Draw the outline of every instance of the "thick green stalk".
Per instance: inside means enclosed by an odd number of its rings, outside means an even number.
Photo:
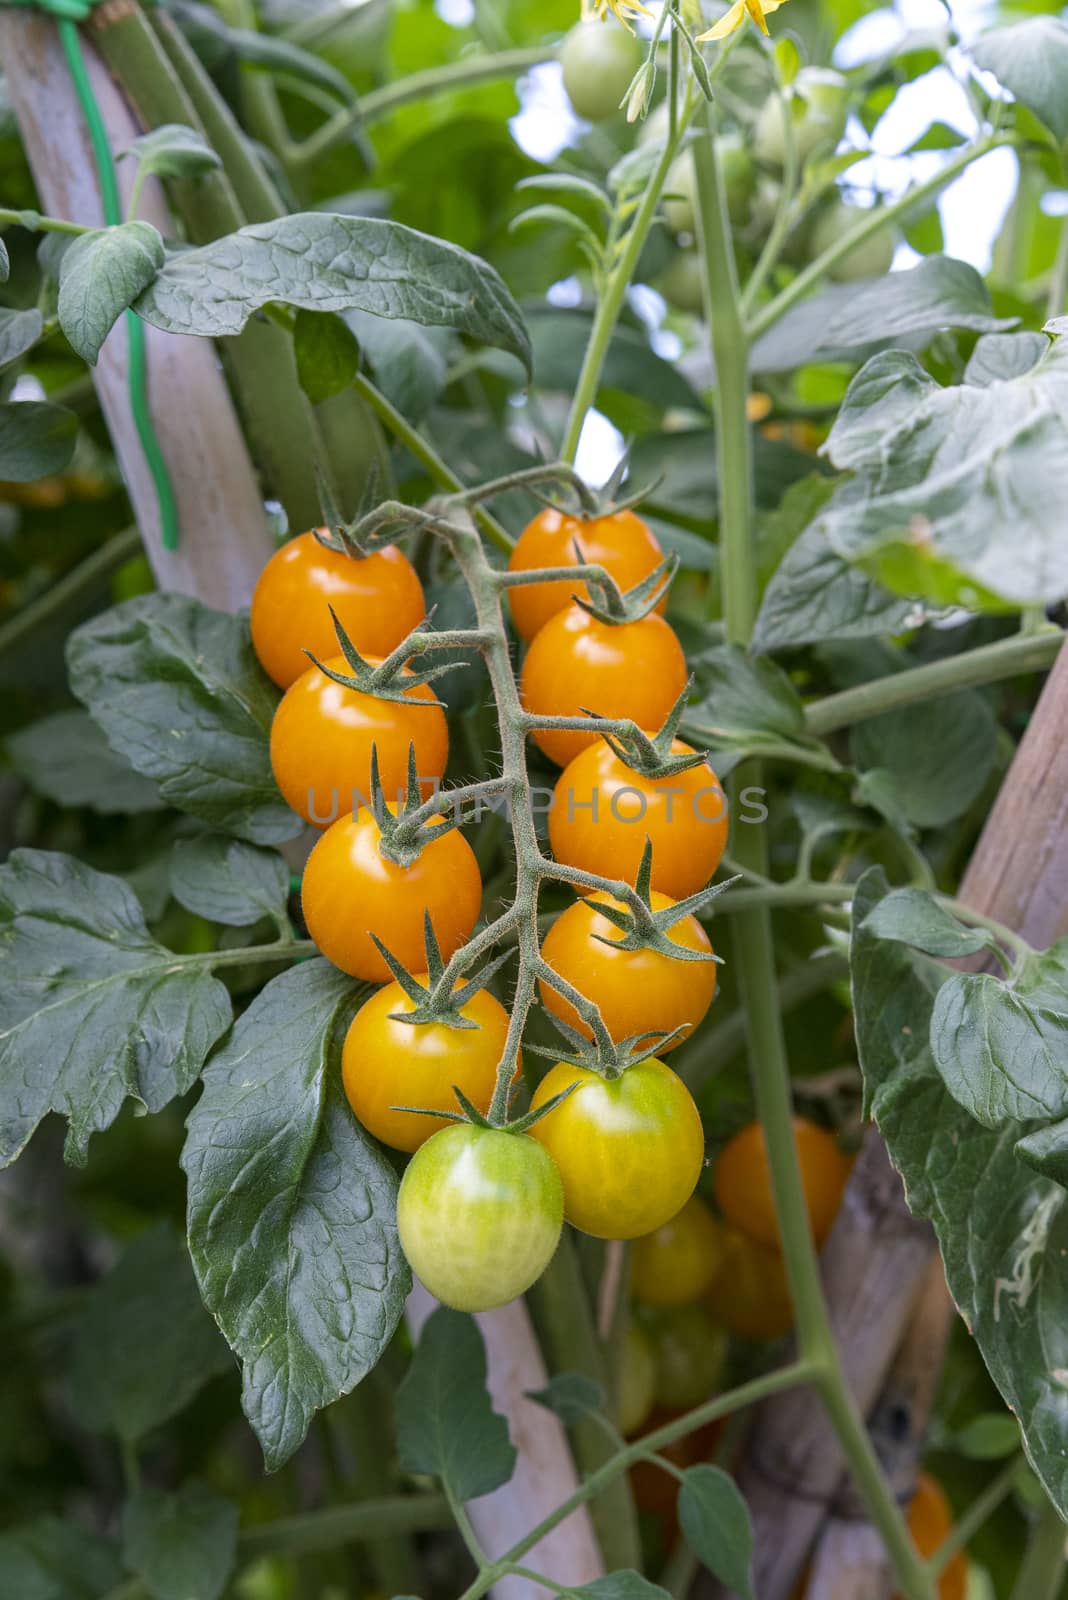
[[[733,947],[742,1002],[747,1016],[750,1068],[756,1104],[767,1145],[777,1217],[802,1358],[817,1366],[822,1395],[848,1463],[887,1547],[901,1588],[910,1600],[933,1600],[932,1582],[916,1552],[845,1381],[831,1333],[805,1201],[793,1130],[791,1087],[780,1013],[776,1004],[775,957],[770,912],[766,904],[738,913],[733,924]],[[710,117],[705,111],[703,134],[695,145],[700,244],[705,275],[706,303],[716,371],[715,412],[723,607],[728,641],[744,646],[749,643],[758,603],[752,507],[751,437],[746,411],[748,392],[748,342],[742,320],[726,200]],[[740,866],[765,878],[769,875],[766,832],[756,825],[738,828],[732,851]],[[758,767],[746,775],[749,783],[761,781]],[[740,784],[736,775],[731,788],[736,796]]]
[[[597,1381],[608,1394],[611,1387],[575,1247],[565,1232],[553,1261],[526,1297],[550,1372],[579,1371]],[[607,1570],[641,1566],[641,1557],[636,1512],[626,1476],[617,1477],[590,1505],[590,1513]],[[581,1474],[588,1474],[602,1467],[615,1453],[615,1445],[593,1418],[584,1418],[570,1430],[572,1449]]]
[[[1065,1572],[1066,1550],[1066,1528],[1060,1514],[1052,1504],[1047,1504],[1034,1527],[1012,1593],[1012,1600],[1054,1600],[1059,1595]]]
[[[555,47],[543,46],[464,58],[447,66],[410,74],[397,82],[363,96],[356,105],[342,109],[306,140],[288,149],[288,161],[295,167],[311,166],[346,136],[355,124],[381,120],[407,104],[439,93],[452,92],[493,79],[516,77],[532,67],[555,57]]]
[[[1053,664],[1064,640],[1064,633],[1053,628],[1034,634],[1016,634],[981,647],[867,682],[808,704],[805,710],[806,729],[811,735],[824,736],[839,729],[934,696],[991,683],[1028,672],[1045,670]]]

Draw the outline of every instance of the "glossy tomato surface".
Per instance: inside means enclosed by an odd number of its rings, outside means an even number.
[[[643,728],[658,731],[687,683],[687,668],[681,645],[668,623],[655,613],[635,622],[614,625],[601,622],[573,604],[549,620],[533,640],[523,665],[519,689],[525,709],[534,715],[580,717],[586,710],[607,718],[629,718]],[[585,748],[602,742],[594,731],[538,730],[531,736],[548,757],[563,767]]]
[[[674,1217],[658,1229],[635,1241],[631,1253],[631,1293],[637,1301],[653,1306],[675,1307],[695,1303],[706,1295],[716,1281],[724,1262],[724,1239],[722,1227],[700,1196],[694,1195]]]
[[[778,1248],[779,1238],[766,1145],[760,1123],[749,1123],[725,1145],[716,1162],[713,1181],[716,1201],[725,1219],[759,1243]],[[817,1247],[821,1247],[833,1224],[852,1168],[852,1160],[841,1150],[833,1134],[803,1118],[794,1117],[793,1128],[809,1220]]]
[[[483,1311],[505,1304],[524,1292],[543,1272],[557,1247],[563,1220],[563,1195],[560,1177],[547,1151],[526,1135],[454,1123],[423,1143],[408,1165],[398,1193],[397,1218],[401,1242],[411,1267],[426,1288],[446,1305],[461,1311]]]
[[[711,879],[726,849],[728,829],[726,797],[711,767],[704,763],[669,778],[649,779],[627,767],[600,739],[573,759],[557,781],[548,820],[552,851],[558,861],[603,876],[635,883],[647,836],[652,845],[652,887],[678,901],[703,888]],[[691,753],[689,745],[675,740],[672,749],[677,754]]]
[[[543,941],[542,952],[547,964],[586,998],[596,1004],[610,1036],[616,1044],[631,1036],[659,1031],[667,1034],[684,1025],[687,1032],[664,1044],[662,1053],[673,1049],[698,1027],[713,1000],[717,968],[714,961],[682,961],[650,949],[623,950],[603,941],[619,942],[624,932],[596,910],[599,904],[624,907],[608,895],[594,894],[570,906],[557,919]],[[696,917],[686,916],[668,930],[667,937],[681,949],[712,955],[711,943]],[[569,1002],[544,981],[540,982],[541,1000],[546,1009],[590,1039],[594,1032]],[[655,912],[675,903],[654,891],[650,901]]]
[[[371,996],[358,1011],[347,1032],[342,1055],[343,1080],[349,1103],[360,1122],[372,1135],[396,1150],[412,1152],[448,1123],[447,1119],[397,1110],[398,1106],[438,1108],[454,1113],[460,1109],[452,1088],[457,1085],[480,1112],[488,1111],[509,1026],[509,1014],[493,996],[483,989],[467,1000],[459,1015],[474,1027],[458,1028],[439,1022],[412,1024],[395,1020],[414,1011],[414,1003],[395,981]]]
[[[593,519],[581,519],[552,508],[545,508],[527,525],[511,553],[508,565],[511,571],[523,572],[539,569],[578,565],[577,544],[584,562],[602,565],[625,593],[647,577],[663,559],[663,550],[649,526],[629,509]],[[508,591],[511,614],[517,630],[528,643],[553,616],[569,607],[574,595],[589,598],[585,583],[555,581],[513,587]],[[664,610],[666,596],[657,609]]]
[[[393,977],[370,937],[372,931],[410,972],[425,967],[424,915],[428,910],[443,958],[447,960],[469,937],[479,914],[482,888],[478,865],[471,847],[455,828],[430,841],[410,868],[386,860],[379,850],[380,832],[373,814],[362,807],[355,817],[342,817],[324,832],[309,856],[302,883],[302,906],[308,932],[326,958],[351,975],[373,982],[387,982]]]
[[[598,122],[620,114],[620,104],[643,60],[642,48],[636,36],[627,28],[610,17],[602,21],[592,19],[579,22],[566,34],[560,53],[564,87],[576,115],[589,121]]]
[[[428,798],[445,772],[449,747],[447,722],[429,684],[417,684],[407,691],[405,702],[384,699],[340,685],[313,665],[288,688],[272,720],[270,740],[272,771],[286,802],[306,820],[321,828],[371,800],[371,749],[377,750],[380,778],[387,801],[405,795],[410,745],[414,747],[423,798]],[[348,671],[344,656],[333,656],[323,663],[339,673]]]
[[[533,1097],[532,1107],[538,1107],[576,1082],[578,1087],[530,1131],[553,1155],[563,1179],[567,1219],[580,1230],[604,1238],[632,1239],[658,1228],[680,1210],[694,1190],[704,1159],[704,1137],[700,1117],[689,1091],[672,1069],[654,1058],[626,1068],[619,1078],[608,1081],[591,1069],[559,1063],[548,1072]]]
[[[419,578],[407,557],[393,545],[360,559],[325,547],[311,530],[288,541],[270,558],[260,575],[252,599],[250,617],[253,646],[263,668],[280,687],[287,688],[309,667],[307,650],[321,660],[338,652],[338,639],[329,610],[332,606],[358,652],[385,658],[425,616],[425,602]]]

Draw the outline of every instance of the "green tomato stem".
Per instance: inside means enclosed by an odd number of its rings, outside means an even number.
[[[22,227],[32,232],[55,232],[73,235],[79,235],[93,231],[91,227],[44,215],[30,209],[22,210],[0,207],[0,226],[13,225]]]
[[[1060,1514],[1052,1504],[1046,1504],[1035,1524],[1012,1591],[1011,1600],[1054,1600],[1060,1591],[1065,1569],[1065,1551],[1066,1529]]]
[[[793,1302],[800,1354],[817,1368],[820,1392],[841,1447],[889,1553],[899,1587],[910,1600],[933,1600],[933,1583],[915,1549],[850,1392],[835,1347],[820,1281],[818,1258],[809,1223],[793,1130],[791,1086],[780,1012],[777,1007],[774,944],[769,907],[765,903],[739,912],[733,924],[733,947],[741,997],[747,1020],[751,1080],[768,1152],[781,1244]],[[699,241],[705,278],[705,296],[716,370],[715,416],[723,606],[727,641],[747,647],[759,605],[753,524],[751,435],[746,411],[748,392],[748,340],[742,317],[725,194],[710,116],[705,110],[703,133],[694,147]],[[740,866],[767,880],[769,863],[766,830],[755,826],[740,829],[733,848]],[[760,783],[760,767],[754,762],[748,782]],[[730,786],[737,797],[741,778],[735,773]],[[643,1443],[656,1449],[655,1435]]]
[[[407,104],[442,93],[452,92],[495,79],[518,77],[536,65],[556,58],[554,47],[539,46],[465,58],[447,66],[410,74],[397,83],[369,93],[352,106],[343,108],[307,139],[288,150],[288,161],[294,168],[309,167],[346,137],[354,125],[383,119]]]
[[[991,1480],[955,1521],[949,1533],[933,1554],[928,1563],[931,1573],[938,1577],[956,1553],[964,1548],[1010,1494],[1025,1463],[1023,1453],[1017,1453]]]
[[[1037,633],[1018,634],[966,652],[882,677],[811,703],[805,709],[806,730],[812,735],[823,736],[864,720],[942,694],[991,683],[1026,672],[1047,670],[1054,662],[1065,637],[1059,629],[1050,628]]]

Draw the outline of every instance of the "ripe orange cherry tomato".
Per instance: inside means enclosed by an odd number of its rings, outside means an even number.
[[[713,770],[705,763],[669,778],[650,779],[627,767],[600,739],[573,759],[557,781],[548,820],[552,851],[559,862],[607,877],[634,883],[647,836],[652,844],[652,888],[680,900],[704,887],[717,868],[727,844],[727,800]],[[690,746],[674,740],[673,753],[689,753]]]
[[[635,1299],[647,1305],[675,1307],[695,1303],[706,1295],[715,1283],[724,1264],[726,1249],[723,1227],[698,1195],[694,1195],[675,1217],[656,1230],[635,1241],[631,1254],[631,1290]]]
[[[370,937],[372,931],[410,972],[425,966],[424,913],[428,911],[444,959],[448,959],[469,937],[479,914],[482,889],[480,872],[472,848],[455,828],[428,842],[412,866],[405,868],[386,859],[378,848],[381,835],[372,811],[362,807],[355,816],[343,816],[323,833],[308,858],[302,885],[302,906],[308,932],[326,958],[350,975],[374,982],[390,981],[392,974]]]
[[[525,528],[509,557],[510,572],[577,565],[576,542],[581,550],[584,564],[600,564],[626,593],[650,574],[663,559],[663,550],[649,526],[630,509],[586,520],[546,507]],[[589,595],[585,583],[556,581],[512,587],[509,591],[511,613],[518,632],[528,643],[555,614],[567,608],[576,594],[585,600]],[[666,605],[666,595],[657,608],[662,611]]]
[[[722,1250],[719,1268],[707,1302],[711,1317],[736,1337],[755,1340],[769,1340],[783,1338],[793,1327],[793,1309],[783,1258],[778,1251],[759,1244],[735,1228],[720,1223]]]
[[[394,1019],[414,1011],[414,1003],[396,981],[377,991],[357,1012],[347,1032],[342,1053],[342,1076],[348,1100],[359,1121],[372,1135],[398,1151],[413,1152],[434,1133],[450,1124],[446,1118],[412,1114],[395,1107],[410,1106],[460,1110],[452,1088],[457,1085],[480,1112],[488,1111],[509,1026],[509,1014],[491,994],[481,989],[464,1004],[459,1015],[476,1026],[458,1029],[441,1022],[410,1024]]]
[[[764,1132],[758,1122],[748,1124],[726,1144],[716,1162],[714,1176],[716,1202],[727,1221],[759,1243],[778,1248],[779,1239]],[[830,1231],[848,1180],[853,1161],[841,1151],[833,1134],[797,1116],[792,1122],[809,1219],[817,1246],[821,1246]]]
[[[361,559],[327,548],[309,531],[290,540],[273,555],[262,571],[253,594],[250,619],[253,646],[263,668],[281,688],[287,688],[308,668],[307,650],[322,660],[337,653],[338,641],[328,607],[332,607],[359,652],[385,658],[426,615],[422,586],[408,558],[392,544]]]
[[[520,692],[525,709],[536,715],[581,716],[586,709],[604,717],[628,717],[644,728],[658,730],[688,681],[684,654],[674,631],[661,617],[651,614],[638,621],[614,625],[601,622],[573,604],[544,624],[529,648],[521,673]],[[538,730],[532,737],[551,759],[563,767],[587,747],[601,742],[595,731]]]
[[[916,1492],[908,1508],[907,1519],[909,1530],[921,1556],[926,1559],[931,1557],[949,1534],[952,1526],[952,1512],[947,1498],[940,1484],[928,1472],[920,1472]],[[968,1564],[963,1552],[957,1552],[939,1575],[938,1586],[939,1600],[965,1600],[968,1575]]]
[[[372,746],[377,750],[380,778],[387,800],[404,796],[410,744],[414,746],[423,797],[427,799],[444,772],[448,757],[448,731],[445,716],[428,684],[417,684],[405,693],[411,705],[370,695],[339,684],[313,665],[288,688],[272,720],[270,739],[271,764],[277,784],[289,805],[308,822],[323,827],[370,800]],[[344,657],[336,654],[323,663],[340,672],[348,671]]]
[[[563,1181],[566,1218],[580,1230],[604,1238],[632,1239],[660,1227],[680,1210],[695,1188],[704,1159],[704,1136],[700,1117],[689,1091],[670,1067],[653,1058],[628,1067],[615,1080],[607,1080],[589,1068],[560,1063],[551,1068],[531,1099],[535,1109],[576,1082],[580,1086],[529,1130],[554,1156]]]
[[[679,961],[651,949],[621,950],[599,941],[623,939],[623,931],[597,911],[597,905],[624,906],[606,894],[596,893],[564,910],[543,940],[543,955],[549,966],[599,1008],[609,1035],[616,1044],[636,1035],[660,1031],[668,1033],[687,1023],[687,1033],[662,1045],[661,1054],[674,1048],[701,1023],[713,999],[717,971],[714,961]],[[566,999],[542,980],[540,988],[543,1007],[590,1039],[594,1032]],[[682,948],[711,954],[711,943],[697,919],[690,914],[671,927],[667,937]],[[650,895],[654,912],[674,904],[665,895]]]

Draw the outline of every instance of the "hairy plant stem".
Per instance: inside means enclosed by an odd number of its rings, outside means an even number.
[[[1059,629],[1049,628],[1037,633],[1019,633],[975,649],[882,677],[811,703],[805,709],[806,729],[811,735],[822,736],[872,717],[945,693],[988,684],[1026,672],[1047,670],[1054,662],[1065,637]]]
[[[556,50],[551,47],[531,47],[465,57],[447,66],[410,74],[397,83],[366,94],[356,104],[340,110],[313,134],[300,143],[288,145],[285,154],[286,163],[295,169],[310,166],[346,137],[355,125],[381,120],[407,104],[441,93],[454,92],[486,81],[519,76],[534,66],[555,58]]]
[[[733,943],[741,997],[747,1020],[750,1067],[756,1104],[767,1145],[780,1238],[793,1302],[800,1353],[816,1370],[820,1392],[850,1468],[889,1553],[899,1587],[909,1600],[933,1600],[933,1583],[915,1549],[846,1382],[836,1352],[819,1276],[818,1259],[808,1220],[793,1130],[791,1087],[780,1013],[776,1004],[776,972],[770,911],[766,904],[740,911],[733,924]],[[724,189],[710,114],[703,112],[703,134],[694,147],[698,209],[698,237],[705,278],[705,300],[716,370],[715,415],[723,608],[728,642],[748,646],[757,610],[758,596],[752,516],[752,454],[746,408],[748,392],[748,339],[743,320]],[[754,826],[740,829],[733,849],[740,865],[767,879],[768,851],[765,830]],[[741,780],[736,773],[730,786],[736,801]],[[760,783],[756,763],[747,781]]]

